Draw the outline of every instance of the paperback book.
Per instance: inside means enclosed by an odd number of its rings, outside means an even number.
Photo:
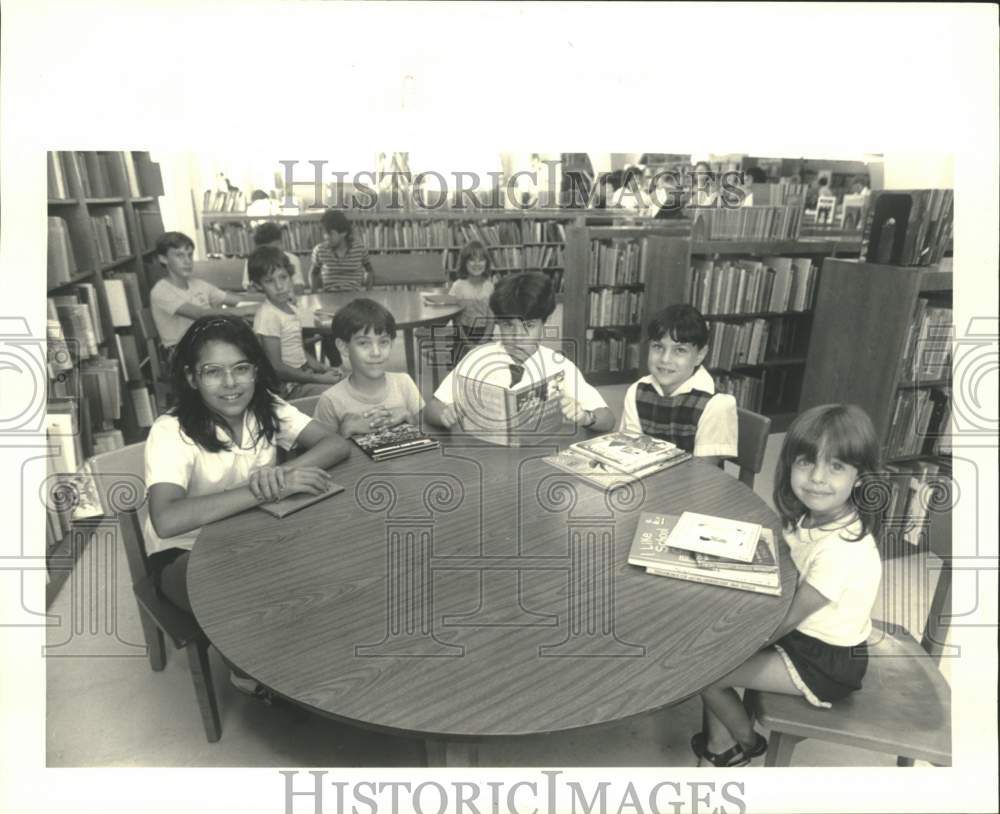
[[[456,402],[463,431],[471,435],[496,444],[514,447],[558,433],[564,422],[560,401],[564,385],[564,372],[560,370],[539,380],[526,375],[517,383],[505,386],[505,372],[501,371],[492,381],[455,374]]]
[[[395,426],[351,438],[355,444],[373,460],[378,461],[438,448],[438,441],[422,433],[419,429],[408,422],[404,422]]]
[[[670,442],[639,433],[613,432],[570,445],[570,450],[595,460],[613,470],[628,474],[634,474],[685,455],[684,451]]]
[[[620,471],[596,458],[579,453],[570,447],[554,455],[542,459],[545,463],[572,474],[582,477],[601,489],[607,489],[633,482],[673,467],[691,459],[690,454],[683,452],[669,459],[632,472]]]
[[[344,491],[344,487],[333,483],[330,488],[319,495],[305,494],[298,494],[270,503],[259,504],[260,509],[280,519]]]

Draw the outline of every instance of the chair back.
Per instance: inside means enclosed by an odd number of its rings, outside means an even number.
[[[939,661],[943,653],[951,618],[952,554],[951,510],[940,511],[930,508],[928,512],[928,525],[927,529],[929,549],[941,560],[941,568],[937,583],[930,604],[920,645],[934,660]]]
[[[307,396],[297,399],[290,400],[289,404],[294,407],[307,416],[313,417],[320,396]]]
[[[148,513],[144,475],[144,443],[136,443],[119,449],[99,454],[88,461],[93,476],[97,492],[106,517],[117,519],[128,562],[133,584],[149,576],[149,569],[142,526]]]
[[[429,252],[396,252],[371,256],[375,286],[444,286],[447,282],[447,275],[444,266],[444,253],[439,251]]]
[[[201,261],[194,261],[193,266],[192,276],[208,282],[225,291],[243,292],[243,276],[246,263],[245,258],[228,258],[224,259],[213,259]]]
[[[761,471],[764,459],[771,422],[770,418],[748,410],[737,408],[738,422],[738,442],[737,463],[739,467],[739,480],[751,488],[754,486],[755,475]]]

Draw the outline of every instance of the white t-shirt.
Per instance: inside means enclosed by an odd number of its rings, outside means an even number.
[[[312,419],[279,398],[274,409],[278,426],[273,443],[262,436],[251,446],[258,424],[251,410],[244,415],[243,443],[245,448],[234,448],[217,452],[208,452],[183,432],[175,415],[165,414],[157,418],[150,430],[145,446],[145,475],[147,488],[158,483],[170,483],[183,487],[191,497],[218,493],[245,484],[253,470],[275,465],[277,454],[275,444],[286,450],[291,449],[299,435]],[[191,549],[201,528],[171,538],[159,538],[148,517],[144,528],[148,553],[176,547]],[[230,440],[220,430],[216,430],[220,439]]]
[[[292,272],[291,277],[293,285],[298,286],[305,286],[304,279],[302,276],[301,263],[300,259],[294,254],[290,252],[282,251],[288,259],[292,267]],[[250,286],[248,262],[244,264],[242,285],[244,290],[248,290]]]
[[[466,279],[459,279],[454,282],[449,291],[449,295],[462,301],[463,310],[458,317],[458,321],[461,325],[471,327],[485,327],[487,319],[490,315],[489,299],[494,290],[493,284],[488,280],[477,286],[472,284]]]
[[[681,395],[694,389],[714,394],[706,404],[699,419],[695,435],[694,456],[736,457],[738,453],[738,421],[737,406],[734,396],[727,394],[715,393],[715,385],[711,375],[704,367],[700,366],[693,375],[678,387],[673,395]],[[636,393],[640,383],[649,383],[662,398],[664,391],[650,374],[633,383],[626,392],[619,430],[626,432],[643,432],[636,405]]]
[[[162,346],[171,347],[177,344],[194,321],[190,318],[176,313],[183,304],[190,304],[204,308],[218,307],[225,302],[226,294],[220,289],[208,282],[195,278],[188,279],[188,289],[179,288],[168,279],[164,278],[154,285],[150,293],[150,303],[152,315]]]
[[[516,363],[501,342],[492,342],[477,347],[467,354],[445,378],[433,395],[442,403],[451,404],[457,399],[456,374],[508,387],[512,384],[509,365]],[[522,363],[524,370],[522,381],[540,382],[552,374],[562,371],[564,375],[564,395],[577,400],[583,409],[592,411],[606,407],[606,403],[596,388],[589,384],[573,362],[560,353],[544,345]]]
[[[803,529],[800,520],[794,531],[783,533],[793,560],[799,572],[799,582],[807,582],[831,602],[801,621],[797,629],[803,633],[833,645],[852,646],[865,641],[871,632],[871,611],[876,600],[882,572],[880,557],[874,540],[870,534],[854,542],[861,530],[861,522],[856,518],[845,527],[826,530],[822,528]]]
[[[390,410],[403,406],[413,420],[423,408],[425,404],[416,385],[408,374],[399,372],[386,372],[386,390],[384,396],[374,398],[357,390],[351,383],[349,377],[333,385],[320,396],[314,411],[314,419],[328,425],[337,424],[349,413],[359,414],[378,406],[383,406]]]
[[[293,306],[295,313],[289,314],[274,305],[266,299],[254,315],[253,332],[261,336],[279,338],[281,361],[286,365],[295,368],[300,368],[307,362],[302,333],[303,324],[298,309]]]

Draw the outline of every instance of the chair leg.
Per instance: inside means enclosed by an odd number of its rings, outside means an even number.
[[[166,663],[166,653],[164,635],[145,611],[140,606],[139,614],[152,671],[162,671]]]
[[[897,756],[897,767],[913,767],[915,762],[914,759],[902,756]]]
[[[213,743],[218,741],[221,736],[221,726],[217,702],[211,675],[207,642],[203,639],[191,642],[186,647],[196,696],[204,726],[207,740]]]
[[[772,730],[765,759],[765,767],[785,767],[790,766],[792,753],[795,747],[804,738]]]

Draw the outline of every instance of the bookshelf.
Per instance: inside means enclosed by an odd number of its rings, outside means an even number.
[[[832,258],[825,261],[817,295],[813,340],[810,346],[802,395],[802,408],[830,402],[855,402],[870,415],[881,443],[893,493],[888,512],[889,526],[903,530],[902,538],[916,543],[928,503],[919,493],[936,475],[950,473],[950,449],[947,432],[951,406],[952,277],[951,258],[931,267],[903,267]],[[886,554],[898,553],[900,534],[893,540],[883,541]]]
[[[567,281],[564,308],[564,335],[580,348],[588,348],[592,358],[583,355],[581,368],[590,381],[600,384],[631,382],[645,373],[646,346],[642,331],[651,314],[670,303],[691,302],[705,315],[711,330],[710,349],[705,363],[722,392],[732,392],[740,405],[772,417],[774,432],[782,431],[796,414],[812,328],[812,298],[822,258],[838,254],[856,254],[858,244],[826,239],[698,241],[685,234],[686,224],[665,228],[663,220],[632,227],[579,227],[570,229],[567,245]],[[613,291],[642,290],[644,297],[637,318],[628,325],[600,326],[601,317],[592,318],[594,303],[594,264],[601,261],[593,244],[611,245],[616,242],[643,245],[641,285],[604,286]],[[600,343],[615,340],[608,354],[625,344],[625,363],[605,364]],[[767,280],[785,275],[784,290]],[[779,271],[765,270],[776,265]]]
[[[72,474],[93,454],[142,440],[157,411],[149,391],[154,375],[150,331],[142,312],[148,305],[150,282],[145,265],[153,260],[155,241],[164,230],[157,198],[164,193],[159,169],[146,152],[48,152],[48,185],[47,332],[49,345],[48,426],[50,438],[60,452],[54,462],[56,474]],[[67,518],[49,518],[49,543],[58,542],[66,532]]]
[[[552,276],[557,293],[563,291],[565,236],[567,227],[581,214],[570,210],[452,210],[435,211],[395,211],[372,212],[349,210],[348,214],[356,234],[371,254],[406,253],[440,253],[444,267],[450,274],[455,271],[460,250],[469,240],[479,240],[485,245],[490,256],[494,279],[510,272],[540,270]],[[285,250],[307,258],[324,237],[320,222],[323,208],[295,215],[249,216],[243,213],[207,211],[201,213],[201,227],[208,255],[238,257],[248,256],[253,247],[252,231],[260,222],[273,221],[284,226],[283,246]]]

